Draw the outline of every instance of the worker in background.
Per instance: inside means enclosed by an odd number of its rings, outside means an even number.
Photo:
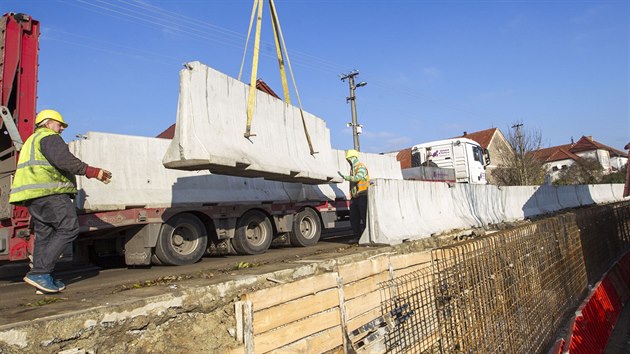
[[[628,162],[626,165],[626,171],[627,169],[626,176],[625,185],[623,195],[624,198],[630,196],[630,151],[628,153]],[[629,142],[623,149],[630,150],[630,144]]]
[[[338,171],[338,174],[345,180],[350,182],[350,192],[351,196],[350,209],[350,220],[354,235],[358,240],[361,236],[366,226],[367,204],[367,192],[370,179],[367,167],[364,163],[359,162],[358,155],[359,157],[358,151],[354,150],[348,150],[346,153],[346,160],[351,164],[350,175],[346,176]]]
[[[34,133],[27,139],[21,150],[14,179],[11,187],[9,203],[26,206],[31,216],[31,221],[35,238],[32,259],[32,269],[22,280],[44,292],[55,293],[65,289],[65,285],[59,280],[52,278],[52,273],[65,248],[75,240],[79,232],[78,216],[72,198],[77,192],[75,175],[84,175],[88,178],[95,178],[104,183],[109,183],[111,176],[109,171],[87,165],[72,154],[60,134],[67,126],[61,114],[53,110],[43,110],[36,115]]]

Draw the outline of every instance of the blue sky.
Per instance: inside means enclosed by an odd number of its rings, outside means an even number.
[[[368,85],[357,89],[358,120],[364,127],[360,138],[362,152],[384,152],[498,126],[506,134],[513,122],[524,122],[524,128],[541,131],[544,146],[564,144],[590,134],[599,142],[621,149],[630,139],[629,90],[629,2],[625,0],[458,1],[388,0],[275,0],[304,109],[327,121],[334,149],[352,148],[352,134],[345,124],[351,121],[350,105],[345,103],[349,87],[338,76],[357,68],[359,81],[368,81]],[[71,124],[63,135],[67,141],[88,130],[131,135],[154,136],[175,122],[178,96],[179,72],[183,63],[196,60],[234,77],[238,76],[253,0],[2,0],[0,12],[24,12],[41,22],[38,109],[57,108]],[[259,75],[277,92],[282,93],[267,4],[265,6]],[[248,54],[243,77],[248,81],[252,57]]]

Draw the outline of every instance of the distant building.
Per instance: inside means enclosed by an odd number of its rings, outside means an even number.
[[[607,174],[618,171],[629,162],[627,156],[624,152],[596,141],[590,136],[582,136],[578,141],[572,144],[567,144],[541,149],[535,152],[535,156],[545,162],[546,171],[553,181],[558,178],[561,171],[576,163],[581,159],[591,159],[597,161],[602,167],[604,174]]]
[[[492,172],[498,167],[506,164],[511,159],[512,159],[515,153],[508,141],[503,134],[497,127],[471,133],[465,132],[459,137],[466,138],[473,140],[480,144],[481,147],[489,151],[490,159],[490,164],[486,168],[486,178],[489,184],[497,184]]]

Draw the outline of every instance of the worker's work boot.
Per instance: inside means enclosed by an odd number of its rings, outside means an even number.
[[[66,287],[66,286],[61,280],[53,278],[53,282],[55,286],[60,290],[58,291],[63,291]]]
[[[61,290],[55,284],[54,280],[50,274],[37,274],[33,275],[28,275],[23,278],[24,281],[29,284],[44,292],[53,293],[59,292]]]

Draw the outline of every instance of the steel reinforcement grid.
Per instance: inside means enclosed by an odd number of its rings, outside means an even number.
[[[603,274],[630,246],[630,203],[624,203],[580,209],[533,222],[527,225],[432,250],[432,264],[419,271],[380,284],[383,315],[395,318],[395,327],[385,336],[386,351],[394,353],[542,353],[547,351],[564,325],[568,315],[574,311],[587,294],[588,286],[598,281]]]

